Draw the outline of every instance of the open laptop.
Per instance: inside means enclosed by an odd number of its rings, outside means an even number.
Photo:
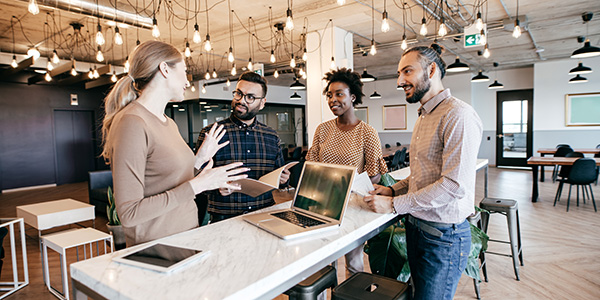
[[[356,168],[349,166],[320,163],[307,161],[304,164],[291,208],[287,209],[267,212],[244,215],[242,219],[283,239],[291,239],[338,228],[341,224],[350,194]]]

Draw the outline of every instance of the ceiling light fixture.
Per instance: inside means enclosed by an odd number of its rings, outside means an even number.
[[[592,73],[592,69],[588,67],[583,65],[582,62],[579,62],[578,66],[570,70],[568,74],[570,75],[574,75],[583,74]]]
[[[228,77],[226,81],[226,85],[228,88],[231,84],[230,80]]]
[[[402,6],[403,12],[403,30],[404,28],[402,39],[401,48],[403,51],[407,49],[408,45],[407,43],[406,30],[406,20],[407,14],[406,16],[406,11],[405,7],[406,3],[403,2],[403,8]]]
[[[218,76],[218,75],[215,68],[213,68],[212,76],[213,78],[217,78]]]
[[[28,57],[33,57],[34,61],[38,59],[40,57],[40,53],[34,45],[33,47],[29,48],[27,52]]]
[[[495,79],[496,78],[494,82],[488,86],[488,89],[499,89],[504,88],[504,86],[503,84],[498,82],[497,77],[497,72],[496,68],[497,68],[499,64],[497,62],[493,62],[494,71],[495,75]]]
[[[128,56],[127,55],[126,60],[124,64],[124,72],[127,73],[129,72],[130,64],[128,60]]]
[[[49,71],[47,71],[44,77],[47,82],[49,82],[53,79],[52,78],[50,74]]]
[[[199,27],[197,23],[194,26],[193,41],[194,43],[199,44],[201,41],[201,36],[199,31]]]
[[[450,64],[447,68],[447,72],[460,72],[469,70],[469,66],[466,64],[461,62],[459,58],[460,57],[457,57],[454,63]]]
[[[482,15],[480,11],[478,11],[477,14],[477,18],[475,24],[476,24],[476,28],[479,30],[483,30],[483,26]]]
[[[228,56],[228,62],[233,63],[235,59],[233,52],[233,18],[233,10],[231,10],[231,2],[232,1],[228,0],[229,16],[229,38],[230,44]]]
[[[403,86],[401,85],[397,85],[396,89],[399,90],[403,90]]]
[[[17,68],[18,66],[18,64],[16,60],[16,55],[13,55],[11,63],[11,67],[13,68]]]
[[[28,10],[31,14],[36,15],[40,12],[38,5],[36,1],[37,0],[30,0],[28,6]]]
[[[201,92],[204,94],[206,94],[207,90],[206,92],[206,84],[203,84]]]
[[[382,96],[378,93],[376,92],[378,91],[374,91],[370,96],[370,99],[380,99]]]
[[[234,76],[237,74],[236,67],[235,63],[234,65],[233,63],[231,71],[231,75]]]
[[[116,72],[117,71],[113,70],[113,73],[111,77],[111,81],[114,83],[115,82],[117,82],[118,78],[117,80]]]
[[[588,82],[587,78],[583,77],[582,76],[578,74],[576,77],[570,79],[569,82],[570,83],[583,83]]]
[[[52,59],[51,58],[52,62],[52,63],[56,64],[60,63],[60,59],[58,55],[56,50],[53,50]]]
[[[375,55],[377,52],[374,40],[374,0],[371,0],[372,4],[371,7],[373,8],[372,11],[372,37],[371,42],[370,53],[371,55]],[[332,41],[333,43],[333,39],[332,37]],[[333,28],[332,29],[333,31]]]
[[[123,39],[118,27],[115,27],[115,34],[114,41],[116,45],[122,45],[123,43]]]
[[[295,82],[290,85],[290,89],[297,90],[302,90],[306,89],[306,86],[300,82],[299,82],[298,78],[295,78]]]
[[[102,62],[104,61],[104,57],[102,52],[100,46],[98,46],[98,50],[96,55],[96,59],[98,62]]]
[[[363,73],[361,75],[360,81],[363,82],[371,82],[376,80],[376,78],[372,75],[367,72],[367,68],[366,67],[363,71]]]
[[[381,31],[385,33],[389,31],[390,29],[390,25],[388,19],[388,14],[386,8],[386,0],[384,0],[384,11],[382,14],[382,18]]]
[[[344,5],[346,1],[344,0],[337,0],[337,4],[341,6],[342,5]]]
[[[160,31],[158,27],[156,18],[154,17],[152,21],[153,22],[152,29],[152,36],[155,38],[159,38],[160,36]]]
[[[279,76],[278,70],[276,68],[274,73],[274,75],[273,73],[274,78],[278,78]]]
[[[425,36],[427,35],[428,31],[426,23],[425,12],[425,5],[422,5],[423,9],[423,14],[422,21],[420,29],[420,35]]]
[[[191,57],[191,51],[189,42],[186,41],[186,46],[184,52],[184,56],[188,58]]]
[[[519,19],[519,13],[518,15],[519,9],[519,0],[517,0],[517,7],[516,12],[515,23],[512,35],[515,38],[519,38],[521,34],[521,31]]]
[[[47,70],[49,71],[53,70],[54,67],[53,66],[50,60],[50,58],[47,62]]]
[[[292,0],[288,0],[288,7],[286,12],[287,18],[286,16],[286,21],[285,28],[290,31],[293,30],[294,26],[293,20],[292,11],[290,4],[290,1]]]
[[[191,91],[194,92],[196,91],[195,85],[193,82],[191,85]]]
[[[488,46],[487,42],[484,47],[483,55],[485,58],[489,58],[491,54],[488,47]]]
[[[486,82],[490,80],[489,77],[483,74],[482,73],[481,69],[476,76],[472,77],[471,82]]]
[[[585,40],[584,46],[576,50],[572,53],[571,58],[578,58],[576,59],[583,58],[592,57],[600,55],[600,48],[593,46],[591,46],[589,38]]]
[[[70,73],[73,76],[77,76],[78,74],[75,68],[75,62],[73,59],[72,63],[72,67]]]
[[[290,99],[293,100],[299,100],[303,98],[301,96],[296,93],[298,92],[294,92],[294,94],[290,96]]]
[[[294,68],[296,67],[296,63],[293,52],[291,55],[290,66],[290,67]]]

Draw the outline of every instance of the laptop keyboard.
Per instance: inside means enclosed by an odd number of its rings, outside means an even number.
[[[271,214],[274,216],[287,221],[296,225],[303,227],[310,227],[320,225],[325,223],[295,212],[291,211],[282,211],[284,212],[275,213]]]

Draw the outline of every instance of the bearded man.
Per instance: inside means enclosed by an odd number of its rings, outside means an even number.
[[[197,145],[201,145],[206,134],[215,123],[224,125],[225,133],[220,143],[231,142],[219,150],[213,158],[214,167],[226,165],[232,162],[243,162],[245,167],[251,168],[247,173],[249,178],[257,179],[266,174],[284,165],[284,159],[280,147],[280,139],[275,130],[256,120],[257,113],[264,108],[266,102],[267,88],[267,82],[264,77],[253,72],[245,72],[239,76],[236,88],[233,92],[232,109],[232,113],[229,118],[209,125],[202,130],[197,141]],[[244,194],[225,189],[207,192],[205,195],[208,200],[208,210],[211,222],[216,222],[275,204],[271,193],[266,193],[255,198]],[[287,182],[290,173],[285,169],[280,179],[281,184]],[[203,220],[198,220],[203,224]]]
[[[441,58],[441,47],[435,44],[430,47],[416,47],[408,50],[402,55],[398,68],[398,85],[403,87],[407,102],[422,104],[418,110],[419,115],[412,134],[410,148],[410,177],[398,182],[390,188],[377,186],[370,196],[363,198],[372,210],[381,213],[389,213],[408,214],[405,221],[408,259],[414,286],[414,299],[452,299],[462,273],[466,266],[471,244],[470,225],[465,219],[474,212],[474,206],[476,162],[482,135],[482,122],[473,108],[466,103],[452,96],[449,89],[444,89],[442,82],[445,72],[445,64]]]

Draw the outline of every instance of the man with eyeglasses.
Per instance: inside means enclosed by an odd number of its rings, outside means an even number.
[[[229,118],[207,126],[201,131],[196,145],[201,145],[206,134],[214,124],[223,124],[226,132],[220,143],[231,142],[218,151],[213,158],[215,167],[239,161],[243,162],[245,167],[251,168],[248,174],[249,178],[257,179],[266,174],[284,165],[284,159],[280,147],[280,138],[275,130],[256,120],[256,114],[265,107],[267,91],[267,82],[265,78],[253,72],[245,72],[239,77],[236,89],[232,92],[233,98],[231,105],[232,113]],[[203,194],[208,200],[208,210],[211,222],[217,222],[248,212],[270,206],[275,203],[271,193],[266,193],[255,198],[232,190],[222,189],[218,191],[211,191]],[[284,170],[279,183],[284,184],[289,178],[289,171]],[[207,219],[203,220],[204,216],[200,216],[199,224],[206,224]],[[201,206],[202,200],[198,199],[197,203]],[[204,210],[204,207],[199,207],[199,210]]]

